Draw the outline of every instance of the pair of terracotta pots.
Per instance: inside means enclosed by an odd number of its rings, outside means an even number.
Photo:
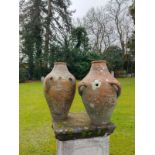
[[[116,104],[117,97],[120,95],[121,87],[119,82],[110,74],[106,65],[106,61],[102,60],[98,60],[100,61],[92,61],[92,64],[89,72],[83,80],[79,82],[78,87],[79,94],[81,95],[84,104],[87,112],[93,124],[98,125],[109,123],[111,118],[112,112]],[[76,87],[76,80],[75,78],[68,70],[66,63],[62,62],[56,62],[53,69],[45,78],[44,83],[44,87],[45,97],[47,101],[52,116],[54,120],[62,120],[66,119],[73,100],[74,98]]]

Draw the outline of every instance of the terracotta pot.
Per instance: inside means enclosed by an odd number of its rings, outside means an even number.
[[[56,62],[52,71],[45,77],[44,84],[44,91],[45,97],[47,102],[52,116],[54,120],[62,120],[66,119],[70,108],[75,94],[76,85],[76,81],[75,78],[68,70],[66,63],[62,62]]]
[[[98,60],[100,61],[92,61],[92,64],[89,72],[83,80],[79,82],[78,87],[79,93],[82,97],[86,110],[93,124],[97,125],[106,124],[110,122],[110,117],[111,119],[112,112],[116,104],[117,97],[120,95],[121,89],[120,83],[110,74],[106,65],[106,61],[102,60]]]

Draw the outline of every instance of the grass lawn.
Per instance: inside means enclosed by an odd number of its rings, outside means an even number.
[[[43,93],[43,87],[41,82],[34,82],[32,83],[28,83],[20,84],[19,87],[20,92],[19,96],[20,124],[20,155],[56,155],[56,141],[54,137],[54,134],[51,127],[51,122],[50,113],[46,102]],[[119,80],[122,86],[122,93],[119,99],[118,98],[118,103],[113,113],[112,121],[117,127],[114,132],[110,137],[110,155],[134,155],[134,124],[135,118],[134,120],[134,115],[135,89],[134,78],[124,78]],[[76,94],[70,112],[81,112],[85,111],[81,98],[78,93],[76,90]]]

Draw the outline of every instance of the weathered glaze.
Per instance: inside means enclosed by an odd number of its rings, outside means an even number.
[[[76,81],[75,78],[68,70],[66,63],[62,62],[56,62],[52,71],[45,77],[44,84],[44,91],[45,97],[47,102],[52,116],[54,120],[62,120],[66,119],[70,108],[75,94],[76,85]]]
[[[121,87],[119,82],[110,74],[106,65],[106,61],[102,60],[98,60],[100,61],[93,61],[89,72],[83,80],[79,82],[78,87],[79,93],[82,97],[86,110],[93,124],[97,125],[106,124],[110,122],[110,117],[111,119],[112,112],[116,104],[117,97],[120,95]]]

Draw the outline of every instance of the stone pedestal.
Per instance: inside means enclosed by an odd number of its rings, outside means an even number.
[[[61,141],[57,140],[57,155],[109,155],[109,137],[107,136],[103,137],[98,137],[94,138],[80,139],[64,141]]]
[[[53,123],[53,127],[57,141],[57,155],[109,155],[109,135],[114,131],[115,127],[113,123],[111,123],[104,125],[100,126],[96,126],[92,125],[90,120],[87,114],[85,113],[69,113],[68,119],[59,122],[55,121]]]

